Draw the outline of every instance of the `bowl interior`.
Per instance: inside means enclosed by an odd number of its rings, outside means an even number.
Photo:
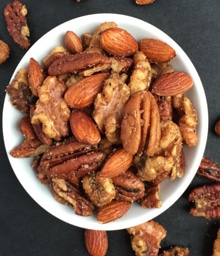
[[[188,148],[185,150],[186,166],[185,176],[172,182],[168,180],[164,181],[161,185],[160,197],[163,203],[161,208],[157,209],[145,209],[135,204],[124,217],[113,222],[105,224],[99,224],[94,216],[88,217],[77,216],[72,208],[61,204],[56,201],[51,194],[48,188],[40,183],[31,167],[31,163],[32,159],[17,159],[10,156],[9,151],[22,141],[22,137],[18,129],[18,122],[22,115],[10,104],[8,95],[5,96],[3,112],[3,133],[6,151],[12,168],[20,183],[31,197],[43,208],[57,218],[70,224],[84,228],[108,230],[115,230],[122,229],[133,226],[154,218],[162,213],[172,205],[179,198],[189,185],[196,173],[205,149],[208,130],[208,116],[207,103],[203,87],[197,71],[190,60],[180,46],[173,41],[170,37],[160,30],[148,23],[135,18],[123,15],[105,13],[107,14],[97,14],[80,17],[66,22],[56,27],[47,33],[36,42],[27,52],[21,60],[13,74],[12,78],[21,67],[26,67],[30,58],[33,57],[39,61],[45,56],[56,46],[63,44],[63,36],[67,30],[72,30],[80,36],[84,33],[88,32],[92,33],[100,24],[106,21],[114,21],[121,27],[127,30],[138,40],[145,37],[151,37],[160,39],[171,45],[176,51],[177,57],[171,62],[175,69],[188,72],[194,80],[194,86],[187,94],[197,109],[199,121],[197,132],[200,139],[198,145],[193,148]]]

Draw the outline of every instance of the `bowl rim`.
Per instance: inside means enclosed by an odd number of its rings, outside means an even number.
[[[50,35],[60,31],[59,35],[55,41],[61,37],[61,31],[66,31],[65,27],[69,27],[74,24],[80,24],[89,20],[91,21],[92,27],[96,28],[101,22],[110,21],[115,21],[121,28],[132,27],[138,27],[137,31],[144,27],[144,30],[148,30],[154,33],[156,37],[160,38],[162,37],[180,54],[183,61],[187,63],[187,67],[193,74],[194,83],[199,85],[199,97],[198,102],[203,102],[202,107],[202,117],[200,125],[202,124],[202,128],[200,129],[200,133],[203,139],[200,139],[198,145],[200,158],[197,158],[193,163],[194,173],[188,178],[184,187],[179,186],[175,191],[175,196],[171,196],[159,209],[143,209],[147,213],[135,217],[132,222],[129,218],[130,215],[135,215],[133,206],[129,211],[129,215],[127,214],[122,218],[113,222],[102,224],[98,223],[94,216],[90,217],[86,217],[76,216],[73,210],[71,208],[71,214],[78,218],[73,217],[74,221],[70,218],[63,219],[62,211],[53,212],[47,201],[39,201],[38,195],[33,193],[31,186],[28,182],[21,178],[18,170],[16,170],[19,159],[12,158],[9,153],[11,149],[8,137],[8,123],[5,121],[8,120],[7,108],[9,103],[9,98],[7,94],[4,101],[2,119],[3,138],[7,155],[13,171],[20,183],[32,199],[45,210],[57,218],[65,222],[78,227],[103,230],[116,230],[123,229],[140,224],[146,221],[154,218],[160,215],[175,203],[181,196],[190,184],[196,173],[195,168],[199,166],[203,154],[205,150],[208,133],[208,111],[207,102],[203,86],[197,71],[189,58],[183,50],[171,37],[155,26],[143,20],[130,16],[121,14],[109,13],[99,13],[97,14],[91,14],[78,17],[67,21],[51,29],[35,42],[22,58],[11,76],[11,81],[19,69],[27,64],[27,60],[31,57],[37,48],[41,41],[47,40]],[[16,112],[16,116],[20,118],[20,113],[15,109],[12,111]],[[69,213],[70,210],[63,206],[64,210]],[[16,122],[14,122],[15,127],[12,131],[16,132]],[[52,203],[53,207],[56,207],[57,202]],[[31,159],[26,161],[30,164]],[[46,56],[44,52],[40,55]],[[178,179],[176,182],[181,183]],[[85,23],[83,27],[87,27]]]

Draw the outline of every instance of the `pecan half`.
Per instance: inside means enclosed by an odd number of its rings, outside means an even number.
[[[75,211],[76,214],[82,216],[88,216],[92,215],[94,206],[84,197],[79,189],[75,186],[67,181],[63,179],[53,178],[51,184],[52,191],[55,198],[58,202],[69,205],[73,207],[74,207]]]
[[[195,188],[189,195],[189,201],[193,202],[195,207],[191,207],[190,212],[193,216],[201,216],[209,219],[210,218],[219,218],[220,216],[220,184],[214,184],[210,185],[205,185],[201,187]]]
[[[209,158],[204,156],[197,171],[197,173],[198,175],[208,179],[211,180],[220,182],[220,166],[215,162]]]
[[[120,200],[124,200],[133,202],[143,197],[145,189],[144,184],[135,174],[135,173],[130,170],[126,170],[128,171],[124,172],[117,176],[112,178],[114,184],[116,189],[117,195],[116,193],[116,198]]]
[[[69,54],[62,56],[54,61],[48,68],[48,74],[51,75],[57,75],[64,74],[70,72],[78,71],[84,69],[88,68],[86,67],[92,67],[101,64],[109,63],[109,67],[110,66],[110,62],[109,58],[100,53],[90,53],[82,52],[84,53]]]
[[[12,4],[7,4],[4,10],[5,21],[6,21],[8,31],[15,43],[16,43],[22,48],[27,49],[30,47],[30,43],[29,39],[30,33],[29,28],[27,24],[27,21],[26,16],[28,11],[27,10],[26,6],[21,3],[20,1],[16,0],[11,3]]]
[[[66,142],[50,147],[43,155],[40,162],[38,169],[38,174],[41,177],[46,176],[49,180],[52,178],[64,178],[69,180],[73,183],[78,185],[80,178],[84,176],[88,173],[97,169],[101,164],[105,156],[105,154],[101,152],[96,150],[90,146],[86,144],[81,143],[72,141],[66,141]]]

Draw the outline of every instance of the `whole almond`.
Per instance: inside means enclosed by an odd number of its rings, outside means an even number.
[[[153,3],[155,0],[136,0],[136,4],[143,5],[145,5]]]
[[[120,56],[129,56],[134,54],[138,49],[138,44],[134,37],[127,31],[121,28],[115,27],[107,29],[101,34],[100,39],[100,43],[103,49],[107,52],[113,55]]]
[[[176,53],[174,49],[169,45],[166,43],[158,39],[150,38],[145,38],[140,40],[139,45],[140,51],[141,51],[146,55],[150,62],[157,63],[163,63],[168,62],[173,59],[176,55]]]
[[[130,208],[132,203],[127,201],[112,201],[112,202],[103,206],[98,209],[96,217],[99,222],[103,224],[108,223],[112,221],[114,221],[120,218],[126,214]]]
[[[102,230],[91,230],[87,229],[86,231],[85,229],[85,243],[88,253],[92,256],[105,256],[107,252],[108,248],[108,239],[107,232]]]
[[[122,148],[115,151],[107,160],[104,165],[99,174],[100,174],[101,177],[109,178],[114,177],[125,171],[131,166],[133,158],[133,156],[126,151],[126,150]]]
[[[181,93],[183,93],[190,89],[193,85],[193,81],[191,77],[188,73],[181,71],[176,71],[174,72],[165,74],[160,77],[153,83],[152,88],[152,93],[153,93],[160,96],[172,96]]]
[[[34,58],[30,58],[28,66],[28,80],[30,88],[33,94],[33,95],[38,96],[38,89],[41,85],[42,84],[44,79],[44,75],[42,69],[40,65]]]
[[[65,34],[64,38],[64,42],[66,46],[66,47],[70,52],[74,53],[78,52],[82,52],[83,48],[82,42],[80,38],[77,34],[72,31],[67,31]]]
[[[101,136],[99,131],[97,127],[94,122],[86,112],[79,110],[75,110],[77,111],[72,111],[70,118],[70,124],[71,130],[78,141],[83,143],[87,143],[91,145],[95,145],[98,144],[101,139]]]
[[[108,77],[108,73],[99,73],[85,78],[83,78],[78,81],[70,86],[65,93],[64,98],[69,107],[74,108],[83,108],[88,106],[92,104],[93,103],[96,96],[101,90],[103,85],[104,80]]]

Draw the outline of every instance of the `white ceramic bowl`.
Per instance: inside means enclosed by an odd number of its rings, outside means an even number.
[[[187,94],[198,111],[199,122],[197,132],[200,139],[198,145],[192,148],[185,149],[186,169],[184,177],[173,182],[167,180],[162,183],[161,187],[160,198],[163,203],[161,208],[157,209],[144,209],[134,203],[132,207],[126,215],[116,221],[105,224],[99,224],[94,216],[90,217],[82,217],[75,215],[74,210],[70,207],[58,203],[53,197],[48,187],[40,183],[31,167],[31,159],[17,159],[10,156],[9,151],[22,141],[22,137],[18,129],[17,125],[21,115],[10,103],[8,95],[6,94],[3,111],[3,132],[5,145],[9,160],[15,174],[22,185],[29,195],[42,207],[47,211],[61,220],[70,224],[84,228],[108,230],[115,230],[122,229],[139,224],[145,221],[155,218],[169,208],[183,193],[189,185],[194,177],[204,152],[207,140],[208,124],[208,116],[207,103],[203,87],[197,72],[192,63],[180,46],[176,43],[166,34],[157,28],[144,21],[128,16],[116,14],[97,14],[80,17],[66,22],[56,27],[47,33],[36,42],[27,52],[21,60],[13,74],[12,78],[21,67],[26,67],[30,58],[33,57],[39,61],[54,47],[63,43],[63,35],[68,30],[72,30],[81,35],[86,32],[92,32],[102,23],[106,21],[114,21],[121,27],[127,30],[138,40],[144,37],[149,37],[158,38],[166,42],[175,49],[177,56],[172,62],[172,64],[176,70],[180,70],[188,72],[191,76],[194,82],[194,86]]]

